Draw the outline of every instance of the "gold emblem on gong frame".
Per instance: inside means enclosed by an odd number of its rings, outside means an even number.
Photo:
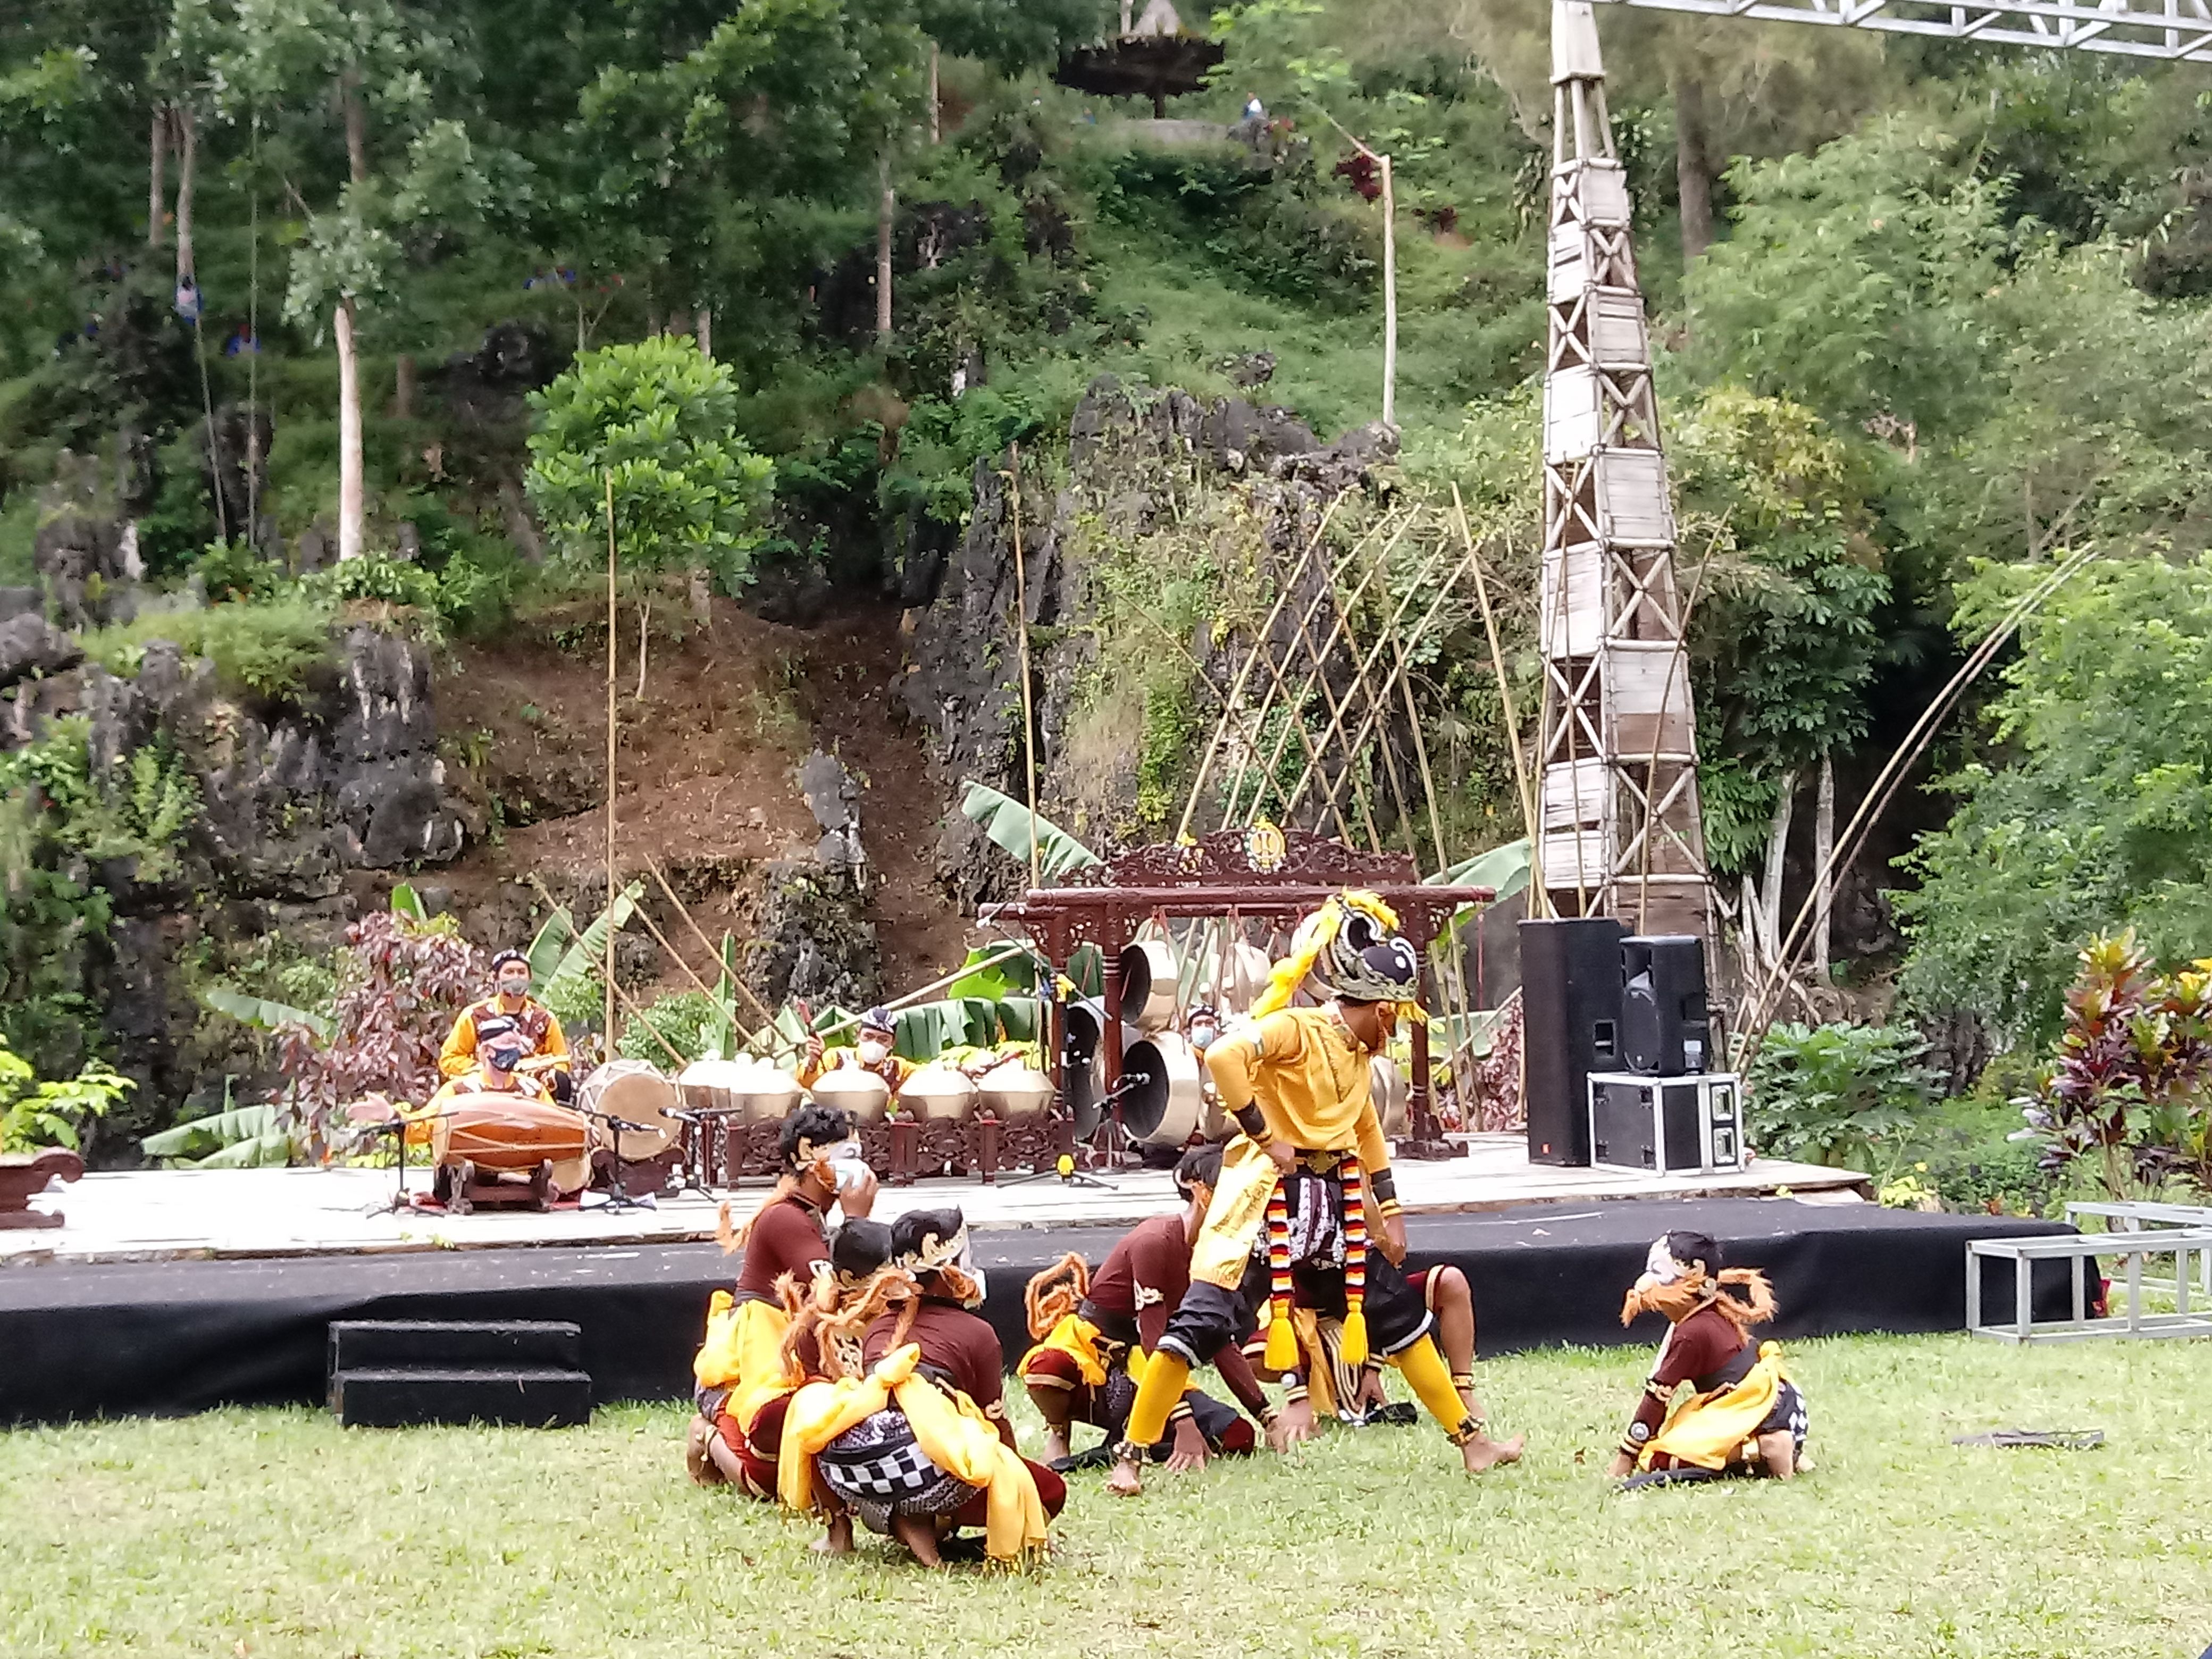
[[[1271,822],[1262,819],[1256,822],[1247,830],[1244,839],[1244,849],[1248,863],[1256,873],[1274,874],[1283,867],[1286,858],[1285,839],[1281,830]]]

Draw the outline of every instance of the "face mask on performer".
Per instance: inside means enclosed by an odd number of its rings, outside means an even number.
[[[817,1167],[825,1183],[841,1194],[854,1191],[866,1182],[871,1172],[860,1141],[855,1139],[836,1144],[820,1155]]]
[[[530,989],[530,978],[526,971],[521,973],[501,975],[497,982],[500,995],[513,1000],[520,1000],[527,996]]]

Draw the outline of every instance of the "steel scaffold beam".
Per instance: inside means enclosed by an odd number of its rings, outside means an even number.
[[[1692,14],[1838,27],[2047,49],[2074,49],[2166,61],[2212,62],[2212,5],[2206,0],[2166,0],[2157,5],[2106,0],[2105,3],[2078,3],[2076,0],[1977,0],[1972,4],[1936,3],[1936,0],[1597,0],[1601,3]]]

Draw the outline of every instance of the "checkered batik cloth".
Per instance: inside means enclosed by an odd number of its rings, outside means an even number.
[[[919,1447],[904,1414],[895,1409],[874,1413],[830,1443],[816,1459],[823,1481],[874,1531],[886,1532],[890,1520],[896,1516],[937,1516],[951,1513],[965,1503],[975,1489],[939,1468]]]

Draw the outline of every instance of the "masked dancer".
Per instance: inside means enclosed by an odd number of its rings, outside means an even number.
[[[1117,1243],[1094,1278],[1080,1256],[1071,1255],[1031,1279],[1025,1297],[1031,1334],[1037,1339],[1017,1369],[1047,1424],[1046,1461],[1055,1463],[1071,1455],[1071,1426],[1079,1421],[1106,1431],[1105,1451],[1121,1443],[1145,1358],[1158,1350],[1170,1316],[1188,1291],[1191,1253],[1220,1173],[1222,1148],[1210,1144],[1186,1152],[1174,1175],[1185,1202],[1182,1212],[1143,1221]],[[1249,1453],[1257,1443],[1253,1423],[1233,1408],[1191,1388],[1170,1412],[1170,1439],[1148,1449],[1175,1470],[1202,1468],[1212,1455]],[[1233,1341],[1208,1357],[1238,1401],[1263,1426],[1273,1421],[1275,1410]]]
[[[1395,1266],[1405,1255],[1404,1224],[1379,1119],[1369,1091],[1370,1060],[1385,1046],[1416,992],[1419,960],[1388,907],[1373,893],[1344,891],[1299,925],[1289,958],[1278,965],[1249,1021],[1219,1038],[1206,1057],[1224,1106],[1238,1125],[1193,1253],[1190,1286],[1145,1369],[1109,1490],[1135,1493],[1143,1449],[1159,1440],[1193,1366],[1219,1351],[1263,1301],[1267,1307],[1265,1358],[1272,1370],[1295,1370],[1300,1361],[1291,1310],[1300,1286],[1317,1313],[1342,1321],[1341,1361],[1358,1367],[1372,1352],[1399,1368],[1419,1401],[1443,1427],[1471,1473],[1518,1458],[1521,1441],[1494,1442],[1458,1394],[1431,1334],[1432,1316]],[[1310,1400],[1291,1400],[1269,1432],[1278,1449],[1310,1437],[1315,1425]],[[1325,1007],[1293,1009],[1289,1004],[1310,976],[1330,998]],[[1379,1249],[1370,1249],[1366,1220],[1370,1194],[1382,1226]]]
[[[1635,1485],[1734,1474],[1764,1474],[1789,1480],[1802,1468],[1808,1418],[1803,1397],[1784,1371],[1780,1347],[1771,1340],[1754,1345],[1750,1330],[1775,1316],[1774,1295],[1765,1274],[1756,1269],[1723,1267],[1719,1246],[1707,1235],[1677,1230],[1651,1245],[1644,1272],[1627,1295],[1621,1315],[1624,1327],[1645,1310],[1661,1313],[1670,1324],[1609,1474]],[[1680,1400],[1674,1397],[1684,1382],[1692,1390]]]

